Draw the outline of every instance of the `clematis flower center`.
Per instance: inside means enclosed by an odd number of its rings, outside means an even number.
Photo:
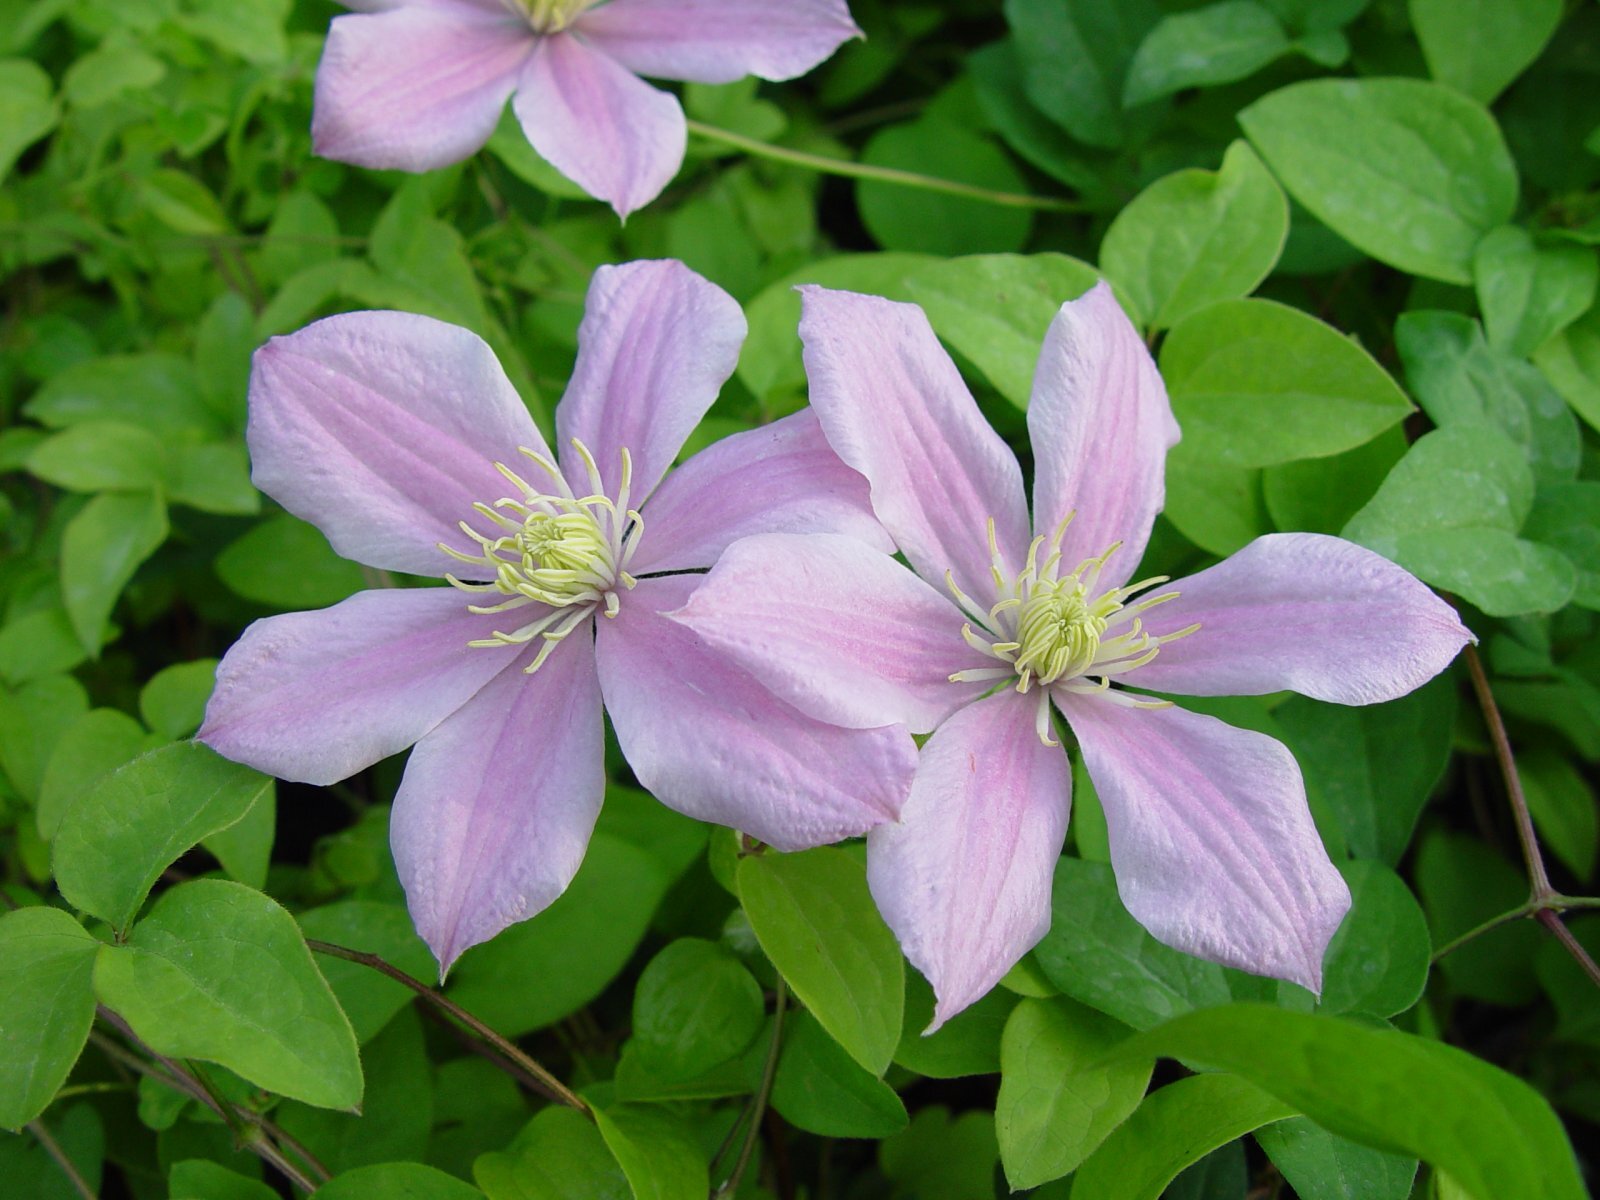
[[[536,32],[548,34],[559,32],[565,28],[581,13],[595,4],[597,0],[510,0],[508,1],[525,15]]]
[[[1053,686],[1071,692],[1101,694],[1121,704],[1138,707],[1164,707],[1169,703],[1111,690],[1110,685],[1156,658],[1161,646],[1196,631],[1198,625],[1156,637],[1143,628],[1142,615],[1153,607],[1178,597],[1176,590],[1132,598],[1168,578],[1162,575],[1117,588],[1098,589],[1101,572],[1121,542],[1062,574],[1061,541],[1072,518],[1071,513],[1048,537],[1041,535],[1031,543],[1023,570],[1008,579],[998,547],[994,519],[988,521],[992,575],[999,600],[985,612],[955,584],[952,573],[947,572],[947,583],[961,608],[974,619],[962,627],[962,638],[997,663],[995,667],[966,670],[950,675],[951,682],[1017,680],[1017,690],[1026,695],[1036,682],[1041,685],[1037,727],[1040,739],[1051,745],[1048,691]]]
[[[445,578],[463,592],[507,596],[495,603],[467,606],[472,613],[493,614],[540,606],[532,620],[514,629],[468,643],[476,647],[522,645],[541,639],[540,649],[526,671],[534,673],[558,644],[600,608],[609,619],[620,611],[620,592],[635,587],[636,580],[625,570],[637,550],[644,519],[628,506],[632,469],[630,451],[621,450],[621,480],[616,499],[607,496],[592,454],[578,438],[571,442],[587,470],[590,494],[576,496],[554,461],[525,447],[519,451],[549,478],[551,490],[541,490],[501,462],[493,465],[520,494],[473,506],[475,512],[492,526],[496,536],[486,536],[464,520],[459,527],[479,546],[476,555],[440,543],[440,549],[469,568]]]

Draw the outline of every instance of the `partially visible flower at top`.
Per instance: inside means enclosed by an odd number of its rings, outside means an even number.
[[[1130,913],[1162,942],[1205,958],[1320,989],[1323,955],[1351,900],[1313,825],[1296,761],[1280,742],[1123,687],[1196,695],[1267,694],[1288,688],[1325,701],[1364,705],[1399,697],[1436,675],[1471,637],[1451,608],[1400,567],[1341,538],[1301,533],[1264,535],[1224,562],[1169,585],[1162,576],[1129,584],[1163,500],[1164,457],[1179,436],[1161,380],[1138,334],[1103,284],[1060,310],[1042,346],[1027,417],[1036,462],[1031,529],[1018,461],[986,422],[918,307],[808,287],[801,326],[813,406],[834,449],[869,480],[874,508],[916,573],[871,548],[834,536],[761,535],[734,544],[676,619],[724,649],[802,711],[850,728],[902,722],[928,739],[901,819],[868,834],[869,885],[890,926],[938,994],[934,1027],[987,992],[1049,929],[1052,872],[1063,845],[1071,794],[1069,763],[1054,739],[1053,705],[1074,733],[1105,811],[1118,890]]]
[[[820,64],[848,39],[860,35],[843,0],[345,0],[346,6],[364,11],[334,19],[317,75],[312,130],[315,153],[366,167],[425,171],[462,160],[486,143],[509,99],[530,142],[556,169],[625,216],[658,195],[681,166],[686,144],[685,118],[676,97],[645,84],[638,76],[723,84],[752,74],[771,81],[793,78]]]
[[[909,787],[916,749],[904,728],[851,732],[807,718],[661,614],[680,607],[726,544],[751,532],[819,530],[890,547],[868,506],[866,483],[833,454],[809,411],[726,438],[666,473],[733,368],[747,327],[732,298],[675,261],[600,268],[589,291],[575,373],[555,415],[563,450],[553,456],[489,347],[469,331],[417,315],[377,311],[332,317],[264,345],[253,361],[248,435],[257,485],[291,512],[319,526],[339,553],[372,567],[446,578],[455,586],[364,591],[324,611],[287,614],[254,622],[224,658],[199,738],[227,757],[291,780],[328,785],[416,742],[394,803],[390,838],[415,924],[441,964],[551,903],[567,886],[581,862],[604,795],[602,699],[633,772],[661,801],[695,818],[732,825],[780,848],[799,849],[857,834],[897,814]]]

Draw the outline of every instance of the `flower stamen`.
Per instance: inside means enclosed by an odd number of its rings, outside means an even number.
[[[1054,687],[1076,694],[1099,695],[1126,707],[1163,708],[1171,703],[1111,688],[1112,683],[1154,660],[1163,645],[1197,631],[1199,624],[1159,636],[1146,631],[1141,617],[1156,606],[1177,598],[1176,590],[1133,597],[1168,580],[1164,575],[1101,591],[1100,578],[1111,557],[1123,546],[1120,540],[1062,575],[1062,541],[1074,514],[1069,513],[1048,536],[1039,535],[1030,543],[1021,571],[1008,579],[999,549],[994,518],[986,522],[997,600],[984,616],[947,571],[946,582],[958,605],[975,620],[963,625],[961,637],[972,649],[1006,666],[962,670],[948,676],[953,683],[985,683],[1014,677],[1019,694],[1040,687],[1036,732],[1045,744],[1054,746],[1049,696]]]
[[[588,476],[589,494],[576,496],[557,465],[548,456],[524,447],[519,452],[549,477],[549,490],[540,490],[503,462],[492,465],[521,495],[473,504],[473,511],[493,526],[500,536],[485,536],[463,521],[459,526],[479,550],[473,555],[440,543],[439,549],[472,569],[445,576],[460,591],[476,594],[496,593],[508,597],[497,603],[467,606],[469,612],[484,615],[513,611],[534,603],[549,609],[521,628],[469,642],[474,647],[525,645],[542,638],[542,644],[526,672],[534,673],[558,644],[598,610],[613,619],[620,610],[620,590],[631,590],[638,581],[625,570],[637,549],[644,523],[637,510],[627,507],[632,478],[632,459],[626,447],[620,451],[621,472],[617,499],[608,496],[593,454],[575,437],[571,443]]]

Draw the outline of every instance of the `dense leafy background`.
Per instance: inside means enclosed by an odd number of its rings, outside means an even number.
[[[680,257],[745,303],[752,333],[739,369],[694,445],[804,404],[793,282],[812,281],[919,301],[963,365],[988,415],[1019,448],[1034,351],[1055,307],[1104,274],[1152,337],[1183,428],[1150,566],[1176,575],[1274,529],[1344,532],[1456,597],[1481,646],[1555,886],[1594,890],[1600,745],[1600,306],[1600,5],[1577,0],[1006,0],[854,0],[867,37],[797,84],[682,88],[691,118],[752,143],[974,184],[1010,203],[846,178],[697,135],[680,178],[625,226],[542,164],[509,124],[469,163],[420,178],[357,170],[309,155],[313,71],[334,6],[324,0],[8,0],[0,25],[0,892],[0,1129],[0,1179],[9,1196],[265,1200],[293,1189],[256,1151],[300,1147],[333,1175],[328,1200],[590,1197],[699,1200],[737,1173],[739,1196],[983,1200],[1011,1185],[1050,1198],[1577,1200],[1600,1122],[1600,996],[1573,957],[1529,920],[1505,924],[1430,965],[1437,947],[1528,898],[1530,886],[1483,720],[1461,666],[1406,699],[1360,711],[1284,696],[1204,705],[1288,742],[1303,765],[1317,822],[1357,901],[1332,948],[1323,998],[1193,960],[1154,943],[1119,906],[1093,792],[1080,772],[1071,845],[1056,877],[1053,932],[999,990],[926,1040],[932,997],[871,911],[858,846],[774,858],[667,812],[638,792],[614,751],[609,800],[583,870],[561,902],[463,958],[446,994],[582,1093],[596,1119],[560,1105],[395,981],[305,941],[365,950],[424,980],[433,966],[406,919],[385,839],[396,761],[327,791],[280,785],[191,744],[218,657],[251,618],[331,603],[373,582],[251,488],[242,434],[249,353],[265,338],[337,310],[390,306],[452,319],[487,337],[541,422],[561,394],[588,276],[597,264],[644,256]],[[1570,931],[1600,951],[1600,916],[1572,913]]]

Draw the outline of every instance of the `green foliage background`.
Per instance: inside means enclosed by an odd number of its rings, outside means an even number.
[[[263,340],[335,311],[397,307],[458,322],[484,335],[545,425],[571,367],[584,290],[595,265],[637,257],[679,257],[744,303],[752,331],[737,373],[688,450],[804,405],[793,283],[809,281],[918,301],[963,367],[989,417],[1020,450],[1034,352],[1055,308],[1103,275],[1151,336],[1182,428],[1149,566],[1178,575],[1276,529],[1343,533],[1456,597],[1474,632],[1555,889],[1594,891],[1600,746],[1600,306],[1600,6],[1583,0],[1013,0],[854,1],[866,38],[795,84],[681,88],[696,132],[681,176],[625,226],[542,163],[510,123],[470,162],[421,177],[358,170],[310,156],[310,88],[333,5],[325,0],[12,0],[0,8],[0,971],[0,1129],[0,1180],[9,1196],[265,1200],[323,1180],[327,1200],[590,1197],[879,1197],[980,1200],[1022,1187],[1043,1198],[1576,1200],[1600,1123],[1600,995],[1568,948],[1523,918],[1436,953],[1498,914],[1532,911],[1529,871],[1465,665],[1391,705],[1351,710],[1290,696],[1195,703],[1288,743],[1303,766],[1317,825],[1356,896],[1321,997],[1191,959],[1154,943],[1119,905],[1093,790],[1082,773],[1049,936],[994,993],[926,1040],[932,997],[871,909],[858,845],[776,857],[668,812],[638,791],[614,747],[606,809],[578,880],[551,909],[464,956],[444,994],[500,1036],[498,1049],[339,947],[372,954],[424,981],[434,967],[407,920],[385,840],[397,761],[329,790],[280,785],[192,744],[219,655],[254,617],[332,603],[373,582],[251,487],[242,435],[249,355]],[[1578,943],[1600,952],[1600,916],[1536,890]],[[529,1054],[589,1109],[566,1107],[509,1055]],[[885,181],[878,167],[969,186],[985,198]]]

